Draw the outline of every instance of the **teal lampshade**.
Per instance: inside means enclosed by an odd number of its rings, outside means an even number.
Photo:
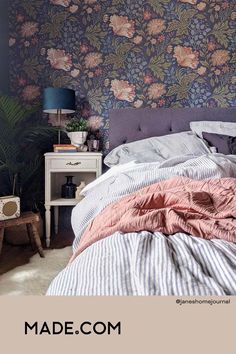
[[[71,89],[65,88],[57,88],[49,87],[44,89],[43,98],[43,111],[46,113],[54,113],[54,114],[58,113],[58,110],[61,110],[61,113],[64,114],[74,113],[75,111],[75,91]]]

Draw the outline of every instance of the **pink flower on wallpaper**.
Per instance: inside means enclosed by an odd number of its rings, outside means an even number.
[[[87,45],[83,44],[81,44],[80,47],[80,52],[83,53],[87,53],[89,49],[89,47]]]
[[[94,68],[98,66],[98,65],[102,63],[103,59],[102,61],[102,55],[100,53],[92,52],[88,54],[85,57],[85,67],[88,68]]]
[[[22,93],[23,99],[26,101],[31,101],[37,98],[40,94],[40,90],[39,86],[33,85],[28,85],[23,89]]]
[[[84,0],[85,3],[90,5],[95,3],[98,1],[96,0]]]
[[[133,102],[135,103],[133,104],[135,108],[140,108],[143,104],[143,100],[139,100],[139,99]]]
[[[53,126],[58,126],[58,118],[57,114],[49,114],[48,117],[48,123],[52,125]],[[65,128],[66,124],[68,124],[70,119],[69,119],[68,115],[64,114],[62,114],[61,117],[61,127]]]
[[[151,75],[147,74],[145,74],[144,77],[144,82],[145,84],[149,84],[152,83],[153,79]]]
[[[111,81],[111,90],[116,98],[120,100],[124,100],[132,103],[135,97],[135,86],[127,81],[115,79]]]
[[[64,7],[68,7],[70,5],[71,1],[72,0],[50,0],[51,3],[55,5],[60,5]]]
[[[212,55],[211,60],[213,65],[215,66],[219,66],[223,65],[227,62],[228,62],[230,58],[229,56],[229,52],[226,50],[216,50]]]
[[[194,5],[197,3],[197,0],[179,0],[183,3],[188,3]]]
[[[147,20],[151,19],[152,15],[150,11],[145,10],[143,14],[144,21],[145,20]]]
[[[69,9],[69,10],[71,13],[75,13],[78,9],[78,5],[71,5]]]
[[[88,118],[88,124],[89,128],[93,131],[99,130],[103,125],[103,117],[99,116],[92,116]]]
[[[55,49],[51,48],[52,49],[48,49],[47,54],[47,60],[49,60],[51,65],[54,69],[58,69],[66,71],[68,71],[71,69],[72,65],[72,57],[70,54],[66,54],[64,50],[59,49]]]
[[[133,20],[129,20],[127,16],[123,16],[113,15],[110,18],[110,25],[108,26],[112,27],[114,34],[121,36],[127,37],[128,38],[132,38],[134,34],[135,29],[134,28],[134,22]]]
[[[97,68],[94,73],[95,76],[100,76],[102,73],[102,69],[101,68]]]
[[[12,37],[9,39],[9,47],[11,47],[16,43],[16,39]]]
[[[74,78],[78,77],[80,73],[80,70],[78,69],[73,69],[71,72],[71,76]]]
[[[231,80],[231,82],[234,86],[236,83],[236,76],[233,76]]]
[[[187,67],[194,69],[198,66],[199,61],[198,59],[199,53],[195,51],[190,47],[184,47],[179,45],[174,48],[174,56],[180,66]]]
[[[207,45],[208,51],[214,51],[216,47],[216,43],[211,41],[210,42],[209,41]]]
[[[144,37],[137,35],[139,36],[135,36],[133,40],[134,43],[136,44],[140,44],[142,42],[143,38]]]
[[[202,2],[200,2],[199,4],[198,2],[197,8],[199,11],[203,11],[206,7],[206,3]]]
[[[164,20],[160,19],[154,19],[150,21],[147,26],[148,34],[154,36],[160,34],[165,28],[165,24]]]
[[[24,20],[24,16],[20,14],[17,14],[16,18],[17,22],[23,22]]]
[[[148,89],[148,93],[149,99],[155,99],[159,98],[164,95],[165,95],[166,91],[165,86],[164,84],[155,83],[151,85]]]
[[[201,66],[197,71],[199,75],[204,75],[205,74],[207,69],[205,68],[207,67]]]
[[[24,78],[20,77],[19,76],[18,81],[19,86],[25,86],[27,82]]]
[[[236,20],[236,11],[232,12],[231,16],[231,20]]]
[[[36,33],[38,32],[38,23],[34,22],[26,22],[22,25],[21,30],[21,34],[22,36],[28,38],[26,37],[30,37],[32,36]]]

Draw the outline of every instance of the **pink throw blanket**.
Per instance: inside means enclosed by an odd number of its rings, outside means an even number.
[[[84,250],[95,242],[113,234],[118,231],[123,233],[136,232],[146,230],[152,232],[159,231],[167,235],[169,235],[179,232],[183,232],[206,239],[218,238],[233,242],[236,242],[236,178],[226,178],[196,181],[185,177],[175,177],[168,180],[156,183],[137,191],[122,198],[105,208],[88,226],[80,241],[79,248],[72,257],[71,261]]]

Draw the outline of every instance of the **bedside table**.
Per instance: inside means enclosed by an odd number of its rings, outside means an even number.
[[[51,207],[54,207],[54,216],[55,234],[59,233],[58,232],[59,206],[75,206],[81,200],[61,198],[61,186],[67,181],[65,176],[70,175],[74,176],[73,182],[77,185],[79,185],[81,181],[85,181],[86,185],[101,175],[102,171],[102,153],[96,152],[80,152],[76,153],[45,153],[45,198],[46,220],[46,244],[48,248],[50,246],[51,228]]]

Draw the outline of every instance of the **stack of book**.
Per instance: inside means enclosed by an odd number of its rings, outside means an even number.
[[[76,146],[69,144],[56,144],[54,145],[53,146],[54,152],[59,153],[73,153],[77,152],[77,150]]]

